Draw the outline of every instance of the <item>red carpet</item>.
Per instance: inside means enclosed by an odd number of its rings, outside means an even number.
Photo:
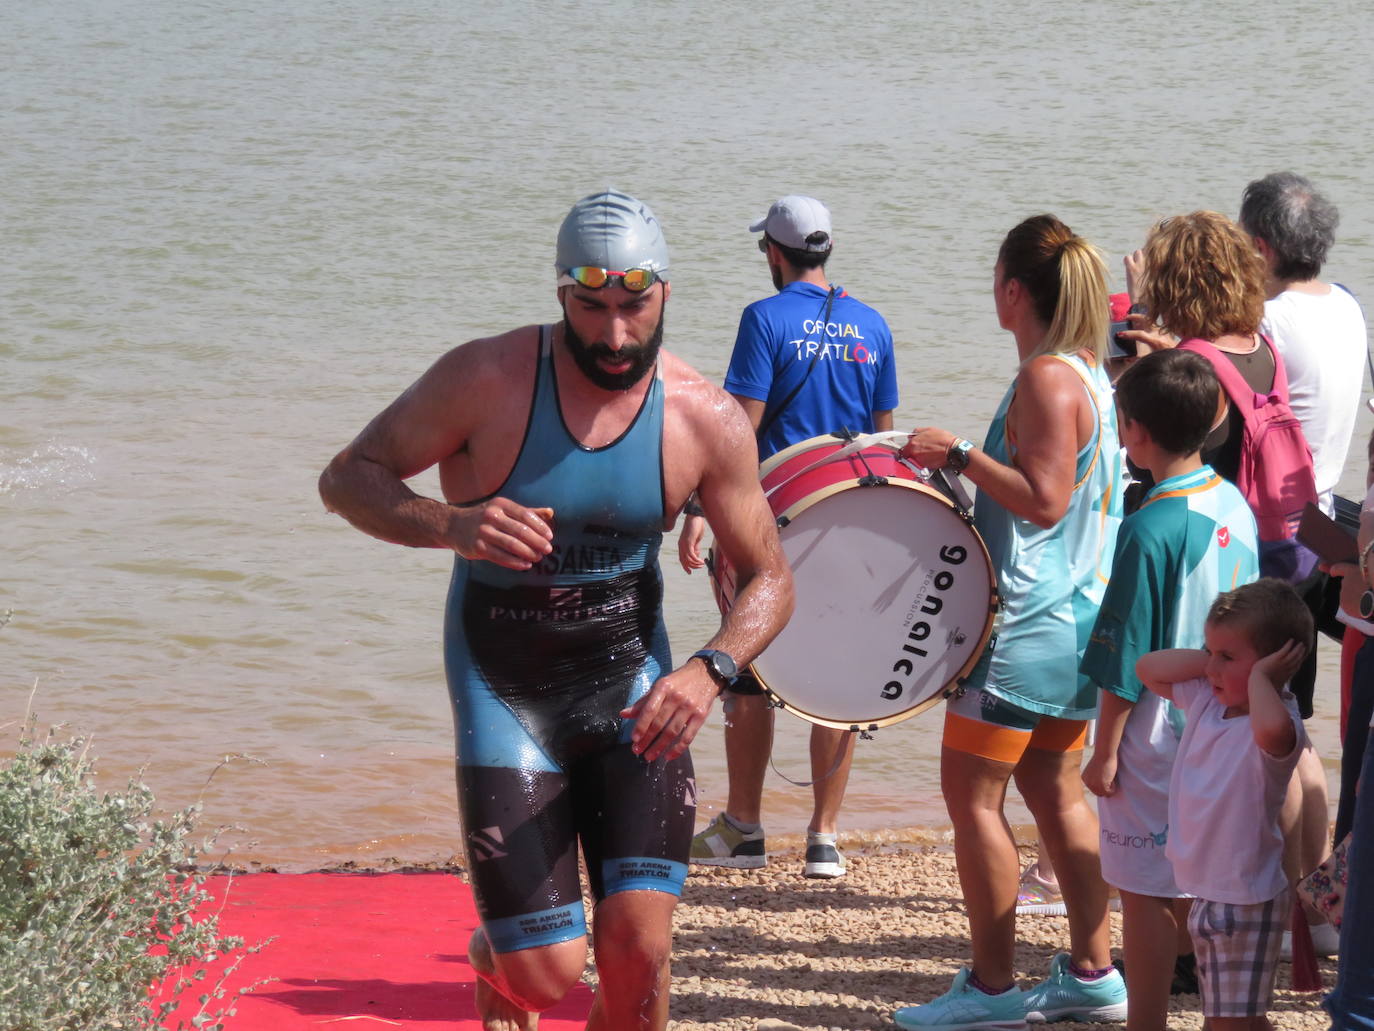
[[[246,960],[227,985],[231,989],[265,979],[274,979],[236,1001],[237,1014],[226,1021],[227,1031],[294,1031],[307,1028],[368,1029],[480,1029],[474,1009],[474,975],[466,956],[467,940],[479,921],[469,887],[451,873],[371,873],[253,874],[211,878],[205,887],[224,904],[220,914],[220,934],[242,936],[249,944],[275,936],[276,940]],[[543,1014],[540,1031],[570,1031],[584,1027],[592,996],[586,985],[578,985],[561,1005]],[[184,1020],[196,1011],[194,1002],[180,1011]],[[205,991],[204,982],[186,994],[193,998]]]

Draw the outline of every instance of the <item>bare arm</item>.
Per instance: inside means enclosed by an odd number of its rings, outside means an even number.
[[[470,559],[484,559],[519,569],[527,568],[551,549],[550,509],[529,509],[499,497],[473,506],[456,506],[415,493],[403,481],[466,448],[477,421],[485,417],[496,400],[489,389],[480,387],[492,362],[490,341],[478,341],[451,350],[383,411],[329,463],[319,480],[319,491],[327,509],[343,516],[355,527],[382,540],[411,547],[448,548]]]
[[[700,552],[700,548],[707,522],[704,516],[688,514],[684,518],[683,524],[679,537],[679,560],[684,570],[689,574],[694,570],[703,566],[704,562]],[[743,410],[755,435],[762,421],[766,406],[764,401],[733,393],[730,394]]]
[[[1136,673],[1145,687],[1168,700],[1173,701],[1173,685],[1206,676],[1207,653],[1199,649],[1163,649],[1146,654],[1139,659],[1136,665]]]
[[[767,646],[787,622],[793,608],[793,587],[790,569],[781,548],[774,519],[762,492],[757,475],[757,452],[751,427],[741,408],[731,405],[698,420],[697,442],[701,448],[702,471],[696,492],[707,519],[716,533],[716,541],[736,571],[737,594],[731,610],[723,616],[719,630],[704,647],[726,651],[742,669]],[[719,690],[702,661],[693,659],[658,680],[645,697],[622,714],[635,720],[631,746],[649,762],[661,757],[672,759],[684,752],[704,721]]]
[[[964,476],[1008,510],[1045,528],[1055,525],[1065,515],[1072,495],[1076,454],[1086,437],[1082,431],[1095,416],[1085,410],[1090,403],[1079,376],[1062,361],[1044,356],[1026,363],[1019,373],[1016,396],[1007,420],[1007,434],[1017,442],[1013,464],[1003,464],[978,448],[972,449]],[[957,435],[943,429],[928,427],[915,430],[901,453],[918,464],[933,469],[944,466],[949,449]]]
[[[1248,681],[1249,712],[1252,732],[1257,745],[1265,752],[1277,758],[1290,755],[1297,743],[1297,732],[1290,713],[1280,697],[1283,688],[1302,663],[1307,651],[1306,645],[1291,639],[1279,650],[1260,659],[1252,667]]]
[[[1101,690],[1099,712],[1097,719],[1096,740],[1092,757],[1082,770],[1082,780],[1093,794],[1106,797],[1116,794],[1117,787],[1118,751],[1126,723],[1135,704],[1107,690]]]

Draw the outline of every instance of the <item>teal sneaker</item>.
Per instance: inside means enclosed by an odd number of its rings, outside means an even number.
[[[1024,1031],[1027,1027],[1025,1015],[1025,993],[1015,986],[1000,995],[991,995],[966,985],[972,972],[964,967],[955,977],[950,990],[930,1003],[898,1009],[893,1017],[899,1027],[913,1031]]]
[[[1083,1022],[1118,1022],[1126,1020],[1128,1010],[1126,985],[1119,971],[1115,969],[1097,980],[1081,981],[1068,970],[1070,955],[1062,952],[1053,957],[1048,978],[1024,993],[1026,1021],[1033,1023],[1051,1022],[1069,1018]]]

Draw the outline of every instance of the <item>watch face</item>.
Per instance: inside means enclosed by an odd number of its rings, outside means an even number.
[[[719,676],[726,679],[732,678],[737,675],[737,666],[732,657],[722,651],[716,651],[709,660],[712,667]]]
[[[731,656],[721,650],[703,649],[693,654],[693,658],[701,658],[711,675],[727,685],[738,673],[737,665]]]
[[[967,468],[969,461],[968,453],[972,446],[969,442],[960,441],[950,447],[946,459],[946,466],[956,472],[960,472]]]
[[[1366,590],[1362,595],[1359,601],[1359,614],[1362,619],[1369,620],[1374,617],[1374,590]]]

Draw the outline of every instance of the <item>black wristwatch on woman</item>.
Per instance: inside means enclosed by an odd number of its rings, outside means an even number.
[[[946,457],[946,467],[957,473],[963,472],[969,466],[969,453],[974,449],[974,443],[962,438],[955,438],[948,449]]]

